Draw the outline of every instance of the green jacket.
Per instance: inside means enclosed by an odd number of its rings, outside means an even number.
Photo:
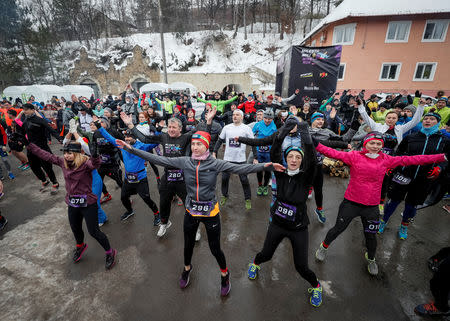
[[[225,105],[226,105],[232,102],[238,98],[238,96],[237,95],[232,98],[228,100],[208,100],[208,101],[201,98],[197,98],[197,100],[206,104],[206,103],[210,103],[213,107],[216,106],[218,112],[219,110],[222,114],[224,111]]]
[[[166,112],[168,114],[173,114],[173,106],[176,104],[175,101],[162,101],[157,98],[154,99],[158,102],[158,103],[162,105],[162,107]]]
[[[449,121],[450,117],[450,108],[448,107],[444,107],[440,109],[439,109],[435,106],[429,106],[431,107],[426,107],[424,111],[424,114],[428,113],[431,108],[435,108],[435,111],[433,111],[441,116],[440,128],[444,128],[447,122]]]
[[[379,110],[380,111],[372,112],[371,116],[377,123],[384,124],[386,115],[389,111],[390,110],[384,110],[386,111],[382,112]]]

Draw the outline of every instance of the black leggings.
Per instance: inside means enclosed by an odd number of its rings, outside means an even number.
[[[184,181],[169,182],[167,181],[166,172],[161,179],[160,192],[160,208],[161,222],[165,225],[168,221],[170,216],[171,206],[172,201],[174,196],[178,195],[184,203],[186,196],[186,186]]]
[[[361,217],[363,227],[363,231],[365,236],[369,259],[374,259],[377,245],[376,234],[378,232],[379,222],[379,213],[378,206],[367,206],[344,199],[340,205],[338,214],[336,220],[335,226],[329,230],[325,238],[324,243],[329,246],[348,226],[355,217]]]
[[[269,171],[259,171],[261,172],[257,172],[257,176],[258,184],[261,185],[263,181],[263,176],[264,178],[264,182],[263,186],[267,186],[269,181],[271,177],[271,172]]]
[[[246,200],[250,200],[251,198],[251,191],[250,184],[248,179],[247,174],[239,174],[240,181],[243,188],[245,201]],[[226,197],[228,197],[229,180],[230,178],[231,173],[227,172],[222,172],[222,181],[221,185],[222,195]],[[245,162],[232,162],[230,163],[239,164],[245,164]]]
[[[257,266],[272,259],[272,257],[276,249],[283,239],[286,237],[291,241],[292,248],[293,250],[294,264],[297,271],[302,277],[310,283],[312,287],[317,287],[318,283],[317,277],[313,271],[309,269],[308,262],[308,245],[309,239],[308,234],[308,230],[306,229],[296,231],[283,228],[273,223],[270,222],[263,248],[256,256],[254,262]]]
[[[52,168],[52,164],[49,162],[43,160],[29,151],[28,150],[27,155],[29,162],[31,168],[36,177],[43,182],[45,182],[46,180],[45,172],[48,176],[48,177],[53,184],[57,184],[59,182],[57,182],[55,174]],[[41,146],[42,149],[47,151],[51,153],[50,149],[48,148],[42,148]]]
[[[124,180],[121,192],[121,199],[122,203],[129,213],[132,211],[131,201],[130,200],[130,196],[133,195],[138,194],[154,213],[158,212],[158,208],[154,201],[152,200],[150,196],[148,182],[147,178],[144,179],[137,183],[129,183],[126,179]]]
[[[434,273],[433,277],[430,281],[430,289],[432,293],[435,300],[435,306],[441,311],[449,311],[448,299],[450,292],[450,256],[447,256],[440,264],[437,271]]]
[[[193,217],[186,211],[184,219],[184,224],[183,228],[184,232],[184,262],[185,266],[190,266],[194,248],[196,232],[201,221],[205,226],[207,234],[209,247],[212,254],[216,259],[221,270],[225,270],[227,266],[225,256],[221,248],[220,243],[221,226],[219,213],[213,217],[207,217],[201,218]]]
[[[99,175],[100,175],[102,179],[103,183],[105,176],[107,176],[114,180],[119,188],[123,187],[123,182],[122,175],[123,177],[122,170],[119,165],[115,165],[117,166],[111,166],[105,167],[107,166],[101,166],[98,170]],[[102,193],[106,194],[108,193],[107,189],[104,183],[103,184],[102,189]]]
[[[82,223],[84,217],[86,224],[89,233],[92,237],[96,239],[105,250],[106,251],[110,250],[110,245],[109,241],[107,237],[104,233],[100,231],[98,224],[98,207],[96,203],[88,205],[87,207],[81,207],[77,208],[69,206],[68,209],[68,214],[70,226],[76,240],[77,244],[82,244],[84,241],[84,233],[82,227]]]
[[[315,171],[313,181],[314,194],[315,198],[316,206],[318,208],[322,208],[323,204],[323,176],[322,165],[318,164],[315,169]]]

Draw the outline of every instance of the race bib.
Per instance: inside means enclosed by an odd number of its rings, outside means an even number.
[[[295,217],[296,211],[297,210],[296,206],[287,204],[279,201],[276,201],[275,206],[275,214],[281,217],[286,220],[291,221],[295,221]]]
[[[138,178],[138,174],[136,173],[132,173],[126,172],[126,178],[129,183],[134,183],[139,182]]]
[[[79,207],[87,207],[87,195],[72,195],[70,196],[69,197],[69,206],[78,208]]]
[[[380,221],[372,220],[368,220],[367,222],[367,226],[365,228],[365,232],[367,233],[376,234],[378,232],[379,228]]]
[[[107,154],[101,154],[100,156],[102,163],[111,163],[111,156]]]
[[[209,216],[211,212],[214,208],[214,204],[210,201],[197,201],[191,200],[191,207],[189,211],[191,215],[202,216]]]
[[[182,181],[184,178],[183,171],[180,169],[176,169],[178,170],[168,170],[167,173],[167,180],[172,182],[175,181]]]
[[[269,145],[267,146],[259,146],[259,152],[263,152],[265,153],[270,152],[270,147]]]
[[[235,140],[234,138],[230,138],[229,141],[228,145],[230,145],[228,146],[234,148],[238,148],[242,145],[241,144],[240,142]]]
[[[411,182],[411,178],[408,177],[401,174],[397,172],[398,173],[395,173],[392,179],[392,181],[401,185],[407,185]]]

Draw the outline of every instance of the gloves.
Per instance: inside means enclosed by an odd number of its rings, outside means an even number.
[[[286,136],[291,130],[295,128],[295,126],[299,124],[298,120],[294,117],[293,116],[289,116],[286,120],[284,125],[282,126],[280,130],[279,135],[280,138]]]
[[[94,122],[95,125],[97,129],[100,129],[102,127],[100,121],[99,122],[98,120]]]
[[[423,94],[418,91],[420,90],[416,90],[415,93],[415,97],[416,97],[420,98],[421,96]]]
[[[300,122],[297,126],[299,132],[302,140],[305,144],[309,144],[307,145],[313,144],[309,131],[309,127],[307,122]]]
[[[428,173],[428,174],[427,178],[431,179],[435,179],[438,178],[442,170],[440,166],[436,166],[432,168]]]
[[[315,146],[313,147],[317,147],[319,143],[319,139],[318,141],[315,137],[311,137],[313,145]]]
[[[388,168],[386,171],[386,175],[389,176],[391,176],[393,172],[393,168]]]
[[[77,126],[76,121],[75,119],[71,119],[69,122],[69,133],[73,134],[77,132]]]

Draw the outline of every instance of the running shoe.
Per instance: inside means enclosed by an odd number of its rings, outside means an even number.
[[[77,246],[75,250],[74,249],[73,260],[76,264],[76,262],[80,261],[82,256],[87,249],[88,247],[87,243],[82,243],[84,244],[80,247]]]
[[[183,206],[183,200],[182,202],[181,198],[178,197],[177,205],[179,206]]]
[[[105,263],[105,268],[108,270],[112,268],[115,264],[116,262],[115,258],[118,250],[112,249],[112,253],[108,254],[106,254]]]
[[[315,210],[315,214],[316,214],[318,219],[320,223],[324,224],[326,222],[326,218],[324,214],[323,215],[323,210],[319,210],[317,207]]]
[[[444,205],[443,208],[446,212],[450,214],[450,205],[448,204],[446,205]]]
[[[308,292],[311,293],[310,300],[311,305],[312,305],[315,307],[319,307],[322,303],[322,288],[319,282],[319,286],[315,288],[310,288],[309,287]]]
[[[40,190],[41,192],[44,191],[45,191],[45,189],[49,186],[50,182],[49,180],[44,181],[46,182],[42,182]]]
[[[120,217],[121,221],[125,221],[126,220],[135,214],[134,211],[128,212],[128,211],[126,212]]]
[[[224,196],[222,196],[220,201],[220,205],[222,206],[225,205],[228,199],[228,197]]]
[[[53,195],[57,194],[59,187],[59,183],[55,183],[57,184],[53,184],[51,190],[51,195]]]
[[[195,241],[198,241],[196,242],[200,241],[201,237],[200,229],[199,226],[196,232]]]
[[[366,251],[365,256],[365,257],[368,263],[368,270],[369,274],[373,275],[377,275],[378,273],[378,267],[376,262],[375,259],[370,259],[368,258],[368,254]]]
[[[15,179],[15,177],[13,173],[11,172],[8,173],[9,179],[11,179],[11,180]]]
[[[99,222],[98,226],[101,227],[108,222],[107,218],[105,221],[101,222]]]
[[[23,171],[30,169],[30,167],[29,163],[28,163],[24,164],[24,166],[20,169]]]
[[[266,196],[268,195],[269,191],[269,190],[268,186],[264,186],[263,189],[263,195]]]
[[[379,228],[377,233],[380,234],[382,234],[384,231],[387,224],[384,220],[381,219],[380,222]]]
[[[251,199],[247,199],[249,200],[245,200],[245,206],[246,210],[250,210],[252,207]]]
[[[8,222],[8,221],[5,217],[2,217],[1,221],[0,219],[0,230],[3,230],[7,224]]]
[[[260,270],[260,266],[253,263],[251,263],[249,264],[248,273],[248,277],[249,279],[254,280],[256,279],[258,275],[258,271]]]
[[[161,218],[159,213],[155,215],[154,216],[154,220],[153,225],[155,226],[159,226],[161,223]]]
[[[324,247],[322,243],[321,243],[319,248],[316,252],[315,255],[316,259],[320,261],[324,261],[326,257],[328,249]]]
[[[17,167],[19,168],[17,169],[22,169],[26,164],[27,163],[23,163]]]
[[[379,211],[380,215],[384,215],[384,204],[379,204]]]
[[[263,186],[258,186],[257,191],[257,196],[262,196],[263,192]]]
[[[229,293],[231,289],[231,284],[229,278],[230,274],[229,270],[226,275],[227,276],[222,276],[221,274],[221,296],[227,296]]]
[[[399,228],[398,234],[400,239],[402,240],[406,240],[407,239],[407,235],[408,227],[402,224],[401,224]]]
[[[313,189],[312,186],[309,190],[308,195],[308,199],[311,199],[312,197],[312,193]]]
[[[192,270],[192,264],[189,271],[184,270],[186,269],[184,268],[183,267],[183,271],[180,278],[179,283],[181,289],[183,289],[187,287],[189,283],[190,278],[190,274]]]
[[[426,304],[422,304],[415,307],[414,312],[419,315],[424,316],[449,316],[450,314],[450,310],[445,311],[441,311],[437,309],[434,303],[435,302],[433,302]]]
[[[172,224],[170,220],[169,220],[167,224],[160,224],[159,229],[157,233],[157,236],[160,237],[164,236],[166,233],[168,228],[170,228]]]
[[[101,204],[105,203],[111,200],[112,198],[112,197],[108,192],[107,194],[103,194],[105,195],[101,198],[100,203]]]

